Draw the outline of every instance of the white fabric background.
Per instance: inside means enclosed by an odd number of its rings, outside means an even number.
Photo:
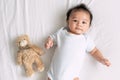
[[[120,8],[119,10],[120,4],[119,6],[120,1],[118,0],[0,0],[0,37],[0,80],[45,80],[47,75],[46,76],[46,72],[48,68],[53,55],[54,49],[49,50],[45,50],[44,47],[44,43],[47,36],[54,32],[61,27],[66,25],[65,16],[66,12],[69,8],[82,2],[83,3],[87,4],[90,8],[94,16],[93,23],[90,30],[90,34],[94,40],[98,48],[100,49],[104,56],[105,56],[110,60],[112,64],[111,67],[107,68],[107,67],[102,65],[96,61],[89,55],[87,57],[85,62],[84,67],[82,70],[81,80],[120,80],[120,75],[119,77],[120,71],[120,62],[119,64],[120,58],[120,35],[119,37],[120,31]],[[41,57],[46,67],[45,71],[41,73],[40,72],[36,72],[32,77],[26,77],[25,74],[23,67],[17,65],[16,62],[17,49],[15,45],[15,40],[17,36],[21,35],[22,34],[28,34],[30,37],[32,43],[37,44],[37,45],[42,47],[46,54]]]

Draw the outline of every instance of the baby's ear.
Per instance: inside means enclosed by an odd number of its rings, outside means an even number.
[[[68,22],[70,21],[66,20],[67,25],[70,23]]]

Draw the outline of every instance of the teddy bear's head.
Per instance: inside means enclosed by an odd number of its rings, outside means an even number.
[[[18,37],[16,42],[18,47],[20,48],[24,48],[30,44],[29,38],[28,35],[23,35]]]

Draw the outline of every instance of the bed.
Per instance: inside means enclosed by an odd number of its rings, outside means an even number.
[[[46,73],[50,64],[53,55],[52,53],[54,52],[54,48],[47,50],[44,47],[45,40],[47,36],[54,32],[61,27],[66,26],[66,14],[67,10],[73,6],[81,3],[85,3],[89,7],[93,14],[93,21],[91,27],[89,31],[89,35],[92,37],[95,42],[97,47],[103,54],[105,56],[110,60],[112,65],[109,68],[99,63],[89,55],[86,57],[85,62],[83,66],[81,78],[80,80],[120,80],[119,73],[120,75],[120,62],[119,64],[120,58],[120,34],[120,30],[119,32],[120,26],[120,8],[119,10],[120,4],[119,6],[120,1],[118,0],[67,0],[0,0],[0,35],[1,33],[0,42],[0,80],[47,80],[47,73]],[[45,65],[45,71],[43,72],[38,72],[34,73],[34,75],[30,77],[26,77],[23,67],[16,64],[16,59],[17,51],[15,38],[22,34],[28,34],[32,43],[36,44],[44,50],[45,54],[41,57]]]

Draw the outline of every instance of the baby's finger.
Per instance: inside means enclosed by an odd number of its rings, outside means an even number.
[[[50,47],[54,46],[53,45],[53,42],[51,40]]]
[[[108,59],[107,61],[106,59],[105,64],[105,65],[109,67],[111,64]]]
[[[49,49],[50,48],[49,44],[46,44],[46,49]]]

